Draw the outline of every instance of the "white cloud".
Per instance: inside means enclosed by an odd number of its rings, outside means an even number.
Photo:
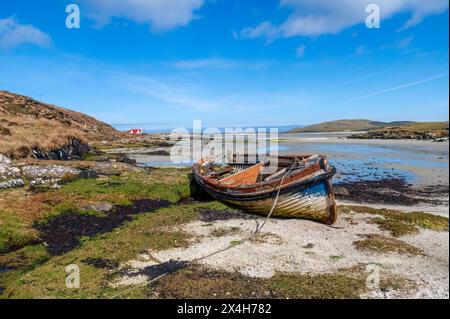
[[[355,51],[355,55],[357,56],[361,56],[365,54],[366,52],[367,54],[367,50],[366,46],[362,45],[361,45],[357,47]]]
[[[264,36],[268,38],[272,38],[276,37],[277,33],[276,27],[271,23],[267,21],[265,21],[255,27],[249,27],[244,29],[240,32],[238,33],[234,32],[234,37],[237,39],[251,39],[259,37]]]
[[[362,76],[355,79],[350,80],[339,85],[337,87],[344,86],[368,79],[374,77],[378,76],[385,73],[389,72],[396,69],[397,68],[388,68],[390,69],[386,69],[373,73]]]
[[[220,58],[207,58],[203,59],[181,60],[171,62],[167,62],[169,66],[181,69],[213,69],[211,68],[220,69],[226,69],[238,67],[242,67],[257,70],[263,70],[268,68],[272,63],[272,61],[254,61],[236,60]]]
[[[399,41],[396,46],[399,49],[405,49],[409,47],[414,38],[413,34]]]
[[[325,34],[335,34],[351,26],[365,22],[367,15],[365,9],[368,4],[374,3],[379,5],[382,20],[388,19],[393,16],[399,13],[410,13],[411,17],[404,25],[402,29],[408,28],[421,22],[423,18],[429,15],[445,12],[448,8],[448,0],[434,0],[430,1],[416,0],[344,0],[337,1],[320,0],[281,0],[280,6],[290,8],[292,12],[285,21],[278,25],[274,25],[268,21],[263,22],[255,27],[249,27],[236,34],[238,38],[248,38],[265,37],[271,40],[282,37],[305,36],[317,36]]]
[[[395,49],[404,50],[408,48],[411,44],[414,39],[414,38],[413,34],[402,39],[396,41],[390,44],[383,45],[379,48],[382,49]]]
[[[172,66],[179,68],[187,69],[204,68],[230,68],[238,65],[238,63],[234,61],[230,60],[214,58],[213,58],[208,59],[188,60],[182,60],[172,63]]]
[[[293,92],[272,90],[269,92],[249,92],[241,93],[233,91],[216,90],[210,87],[209,83],[205,83],[196,77],[194,82],[191,77],[175,78],[170,77],[168,78],[155,77],[150,75],[139,75],[101,66],[97,70],[104,72],[107,76],[108,80],[119,87],[150,100],[147,100],[147,104],[157,107],[170,107],[177,108],[191,112],[205,112],[212,111],[223,112],[220,114],[232,113],[234,116],[240,112],[245,112],[254,111],[260,115],[262,110],[270,111],[276,109],[284,108],[287,110],[306,105],[307,97],[297,90]],[[97,77],[100,72],[96,72]]]
[[[388,88],[378,91],[374,92],[361,96],[351,99],[350,102],[356,101],[364,99],[382,94],[394,91],[401,89],[415,86],[421,84],[425,83],[442,78],[447,77],[449,76],[445,74],[438,74],[424,79],[402,84],[397,86]]]
[[[201,8],[204,4],[204,0],[111,0],[82,0],[88,7],[90,17],[95,19],[99,25],[106,25],[113,17],[129,19],[141,24],[147,24],[151,26],[152,30],[157,31],[165,31],[186,25],[192,20],[196,18],[195,11]]]
[[[299,45],[301,46],[297,47],[296,52],[297,57],[303,57],[304,53],[305,55],[306,46],[304,45]]]
[[[20,24],[18,20],[14,17],[8,17],[10,18],[0,19],[0,48],[6,49],[10,49],[14,48],[23,44],[29,44],[36,45],[42,47],[46,47],[50,46],[51,42],[50,36],[32,25],[28,25]]]

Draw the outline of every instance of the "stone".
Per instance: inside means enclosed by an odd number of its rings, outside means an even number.
[[[0,181],[5,180],[17,178],[21,177],[20,176],[20,170],[16,167],[14,167],[10,165],[0,163]]]
[[[129,164],[136,164],[136,160],[128,158],[129,157],[123,156],[118,156],[116,159],[117,163],[118,162]]]
[[[4,155],[0,154],[0,189],[16,188],[25,186],[25,183],[21,177],[21,172],[19,168],[12,166],[12,162],[9,158]]]
[[[78,169],[74,168],[61,166],[57,165],[49,165],[43,166],[32,165],[28,166],[23,166],[22,170],[23,175],[30,181],[30,186],[49,184],[55,185],[59,182],[64,179],[68,179],[80,177],[82,173],[82,171]]]
[[[95,161],[100,162],[105,162],[109,161],[109,158],[106,156],[99,156],[95,158]]]
[[[2,182],[0,182],[0,189],[16,188],[23,187],[25,186],[25,182],[21,179],[12,179]]]
[[[103,212],[108,212],[113,209],[114,205],[108,202],[98,202],[90,204],[89,204],[82,207],[83,210],[91,210]]]
[[[114,175],[116,176],[120,175],[125,172],[137,172],[142,170],[140,168],[122,163],[112,162],[95,162],[95,165],[91,168],[96,174],[101,175],[110,176]]]
[[[66,145],[56,149],[48,151],[37,149],[32,149],[31,154],[34,158],[42,160],[78,160],[83,158],[86,154],[93,149],[87,144],[83,143],[79,140],[73,139]]]
[[[6,155],[0,154],[0,164],[10,165],[12,164],[12,160],[7,157]]]

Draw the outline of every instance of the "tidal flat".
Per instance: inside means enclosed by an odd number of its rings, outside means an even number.
[[[141,155],[138,147],[132,147],[138,164],[115,163],[110,157],[99,163],[94,160],[58,162],[58,165],[92,170],[95,174],[87,174],[61,181],[57,187],[31,186],[0,191],[0,298],[267,298],[449,298],[448,181],[448,142],[351,140],[335,137],[307,138],[290,134],[281,140],[280,154],[305,153],[326,154],[339,170],[334,182],[339,205],[339,215],[336,224],[329,226],[305,220],[271,219],[257,237],[245,242],[262,218],[231,209],[216,201],[198,202],[189,199],[188,167],[156,167],[157,162],[169,162],[167,156]],[[81,276],[80,289],[66,288],[66,266],[73,264],[79,267]],[[367,277],[375,271],[378,275],[377,285],[367,285]],[[32,165],[51,165],[53,161],[33,161]],[[162,148],[145,146],[143,150],[147,152]],[[231,249],[219,254],[214,252],[231,245]],[[126,146],[120,146],[119,153],[126,153]]]

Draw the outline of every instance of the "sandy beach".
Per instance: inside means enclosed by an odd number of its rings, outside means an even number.
[[[448,271],[448,233],[423,230],[418,235],[401,237],[402,241],[424,251],[420,254],[390,253],[379,253],[371,251],[360,251],[353,244],[369,235],[390,236],[388,232],[382,231],[374,224],[370,223],[371,215],[349,213],[340,215],[338,221],[332,228],[321,224],[303,220],[280,220],[272,219],[263,230],[261,240],[245,243],[199,262],[206,267],[227,272],[236,272],[252,278],[270,278],[280,271],[312,275],[332,273],[357,266],[367,273],[370,266],[375,264],[382,278],[396,277],[414,283],[414,289],[371,289],[360,297],[367,298],[449,298],[448,286],[449,282]],[[122,266],[127,268],[126,275],[115,284],[128,286],[144,283],[152,279],[144,269],[172,260],[189,261],[202,257],[226,247],[233,241],[238,241],[252,234],[259,219],[241,219],[238,214],[227,219],[210,222],[197,221],[181,226],[180,230],[196,235],[196,241],[186,249],[179,248],[162,251],[147,251]],[[228,234],[218,237],[214,235],[215,231],[224,229],[233,230]]]
[[[279,140],[279,154],[324,154],[337,169],[333,182],[338,208],[337,222],[330,226],[307,220],[270,218],[256,235],[254,230],[266,219],[231,209],[216,201],[194,201],[189,196],[188,176],[190,163],[180,165],[170,162],[170,146],[163,137],[143,136],[131,144],[121,141],[106,146],[83,161],[53,161],[40,160],[12,161],[3,157],[5,171],[30,178],[30,186],[0,192],[0,211],[8,212],[2,217],[14,235],[0,256],[0,297],[13,298],[85,297],[128,298],[418,298],[449,298],[449,259],[448,218],[449,214],[448,173],[448,142],[397,140],[360,140],[346,139],[344,134],[283,134]],[[88,280],[80,291],[67,289],[64,285],[64,266],[68,263],[78,265]],[[29,280],[25,282],[19,280],[24,270]]]
[[[374,218],[388,219],[381,213],[357,213],[353,210],[342,208],[337,223],[331,227],[308,221],[271,219],[262,231],[262,240],[250,241],[219,254],[200,261],[201,266],[220,271],[233,272],[252,278],[270,278],[280,271],[311,275],[335,273],[358,267],[363,273],[375,264],[382,278],[394,278],[410,283],[411,287],[371,289],[362,294],[362,298],[448,298],[449,242],[448,233],[420,227],[418,232],[397,236],[374,222]],[[427,141],[393,140],[352,140],[343,138],[344,134],[339,136],[317,135],[306,137],[287,134],[282,136],[280,144],[281,154],[309,153],[325,154],[338,169],[335,183],[339,207],[362,207],[369,206],[382,212],[395,211],[405,214],[423,212],[447,218],[449,214],[448,197],[448,142],[438,143]],[[258,223],[263,222],[261,218],[243,218],[239,212],[231,212],[227,218],[193,222],[179,226],[175,229],[194,235],[194,239],[188,248],[157,251],[148,250],[123,265],[126,274],[115,283],[120,286],[139,285],[153,279],[145,270],[175,260],[187,262],[196,260],[250,236]],[[358,249],[358,243],[366,238],[375,238],[384,241],[394,240],[393,245],[412,247],[413,253],[393,250],[382,251]],[[169,166],[168,157],[139,155],[134,149],[129,156],[148,166]]]

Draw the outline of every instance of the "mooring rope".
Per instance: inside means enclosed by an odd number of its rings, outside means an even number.
[[[168,275],[176,272],[189,266],[189,264],[193,264],[211,257],[224,252],[241,245],[244,243],[249,241],[255,236],[259,233],[269,220],[273,213],[278,202],[284,180],[285,178],[292,170],[298,163],[298,158],[295,158],[289,169],[284,173],[278,185],[274,190],[277,189],[277,193],[270,210],[266,217],[265,216],[264,222],[260,225],[257,224],[255,231],[248,237],[241,240],[236,243],[231,244],[224,248],[203,256],[192,259],[194,260],[189,261],[182,267],[176,269],[172,271],[167,271],[156,277],[150,280],[144,282],[135,286],[129,288],[111,297],[113,299],[123,294],[124,293],[145,285],[149,285],[155,282]],[[160,265],[164,263],[160,263]]]

